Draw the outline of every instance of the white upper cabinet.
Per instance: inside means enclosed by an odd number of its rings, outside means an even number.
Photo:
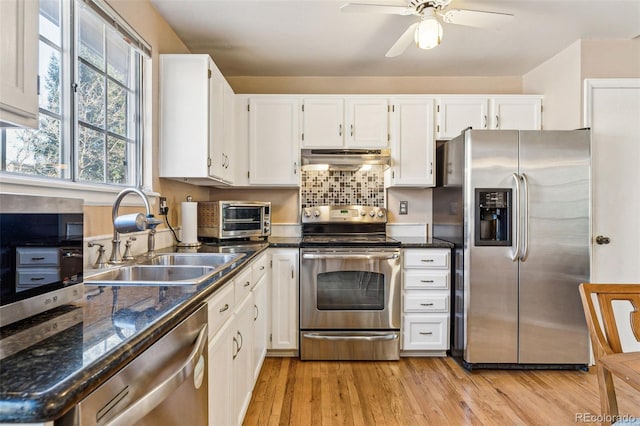
[[[438,139],[449,139],[457,136],[465,129],[469,127],[476,129],[484,129],[488,128],[488,98],[484,97],[443,97],[438,100],[437,110],[438,114],[438,120],[436,130]]]
[[[388,108],[388,100],[384,97],[364,97],[360,96],[344,97],[316,96],[318,97],[305,97],[302,101],[302,126],[301,139],[303,148],[387,148],[389,144]]]
[[[208,55],[200,54],[160,55],[160,177],[184,179],[191,183],[205,185],[218,185],[222,183],[229,183],[232,177],[229,167],[232,158],[227,147],[232,146],[233,122],[227,124],[231,130],[225,131],[225,111],[228,116],[233,116],[233,100],[228,95],[225,103],[225,94],[230,88],[222,75]]]
[[[353,98],[346,98],[346,121],[348,128],[345,130],[347,138],[347,147],[352,148],[387,148],[389,143],[388,118],[388,102],[387,98],[372,97],[371,98],[355,97]]]
[[[437,104],[437,117],[436,133],[438,139],[449,139],[457,136],[465,129],[469,127],[476,129],[542,130],[542,96],[534,95],[473,96],[461,95],[459,96],[447,96],[439,98]]]
[[[0,127],[11,126],[38,128],[38,89],[37,85],[38,71],[38,28],[39,5],[38,0],[0,0],[0,15],[1,19],[0,32],[0,93]]]
[[[250,98],[249,105],[249,185],[265,186],[299,186],[299,147],[298,143],[300,102],[298,97],[274,96]]]
[[[434,155],[435,151],[434,136],[434,99],[430,97],[416,97],[414,98],[396,98],[391,100],[391,143],[392,165],[389,171],[391,186],[427,187],[435,185],[434,170]]]
[[[345,140],[344,135],[345,126],[344,121],[344,98],[324,97],[317,98],[307,98],[303,99],[302,114],[302,146],[305,148],[331,148],[344,147]]]
[[[490,109],[491,113],[490,120],[490,129],[496,129],[527,130],[542,130],[542,96],[512,96],[508,97],[504,97],[493,97],[490,101]]]

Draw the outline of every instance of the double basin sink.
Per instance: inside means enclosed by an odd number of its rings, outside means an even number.
[[[200,285],[208,280],[245,256],[245,253],[172,253],[158,255],[142,264],[128,265],[103,271],[85,278],[84,283],[88,285],[133,286],[145,286]]]

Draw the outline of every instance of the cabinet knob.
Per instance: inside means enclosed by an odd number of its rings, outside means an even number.
[[[605,245],[610,244],[610,238],[605,236],[599,235],[596,238],[596,243],[599,245]]]

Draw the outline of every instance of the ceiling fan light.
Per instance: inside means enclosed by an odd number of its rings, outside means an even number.
[[[441,42],[443,34],[443,29],[441,25],[433,15],[422,20],[416,29],[415,36],[415,41],[418,47],[422,49],[431,49],[439,45]]]

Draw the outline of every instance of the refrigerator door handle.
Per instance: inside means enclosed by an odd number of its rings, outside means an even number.
[[[528,240],[529,230],[528,226],[529,214],[529,186],[528,179],[525,173],[522,173],[521,178],[523,185],[523,211],[522,218],[523,216],[522,237],[522,252],[520,256],[520,261],[525,262],[527,258],[529,253],[528,246]]]
[[[521,248],[520,243],[520,230],[521,226],[520,221],[520,209],[521,187],[521,181],[520,177],[517,173],[513,173],[512,176],[514,180],[515,184],[515,201],[512,205],[516,207],[515,208],[516,225],[513,229],[514,239],[515,246],[513,254],[511,256],[511,260],[515,262],[519,260],[520,252]]]

